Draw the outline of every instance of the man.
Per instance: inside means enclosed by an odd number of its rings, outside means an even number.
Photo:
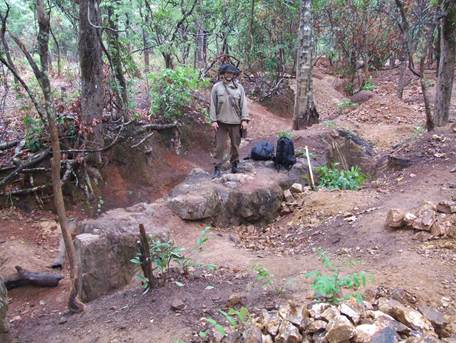
[[[213,177],[216,178],[221,176],[221,168],[225,161],[225,150],[227,137],[230,137],[230,152],[231,172],[235,173],[239,172],[238,163],[239,165],[239,148],[241,140],[241,129],[246,130],[248,125],[249,119],[244,89],[236,79],[240,72],[238,68],[230,64],[221,64],[219,71],[221,80],[214,85],[211,92],[210,116],[212,128],[216,131],[216,152],[215,159],[216,159]]]

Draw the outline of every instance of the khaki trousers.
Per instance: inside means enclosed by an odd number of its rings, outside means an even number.
[[[239,161],[239,147],[241,142],[240,125],[238,124],[227,124],[218,122],[219,127],[216,132],[216,143],[215,166],[220,167],[224,164],[226,160],[225,156],[226,156],[227,145],[226,143],[229,136],[230,141],[230,161],[231,163]]]

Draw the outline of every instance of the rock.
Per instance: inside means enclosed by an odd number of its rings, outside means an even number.
[[[61,325],[65,324],[66,322],[67,324],[68,319],[66,317],[62,316],[62,318],[61,316],[58,323]]]
[[[315,319],[320,319],[322,318],[322,314],[326,309],[330,308],[331,305],[327,303],[315,303],[308,306],[308,308],[310,316],[311,317]]]
[[[273,336],[276,336],[278,332],[280,324],[281,324],[281,320],[277,311],[271,311],[269,312],[263,309],[262,314],[262,322],[264,329],[265,327],[266,332]]]
[[[290,188],[290,192],[293,194],[298,194],[303,193],[303,188],[302,184],[298,183],[294,183]]]
[[[287,321],[282,321],[282,322],[279,328],[279,332],[277,336],[275,338],[275,342],[278,343],[301,343],[302,339],[302,336],[299,331],[298,328],[291,323]]]
[[[256,164],[255,178],[245,174],[226,174],[223,179],[226,183],[215,181],[208,178],[201,178],[189,177],[173,189],[166,203],[173,213],[185,220],[199,220],[208,219],[214,225],[224,227],[246,223],[263,222],[271,222],[279,212],[283,197],[282,186],[288,186],[294,182],[294,178],[284,173],[278,173],[274,170]],[[228,183],[238,183],[237,187],[228,187]],[[241,184],[242,179],[246,181]]]
[[[297,306],[295,303],[290,303],[286,305],[281,305],[279,309],[279,316],[283,319],[290,322],[295,325],[301,328],[305,327],[307,323],[307,319],[309,316],[308,310],[302,305]]]
[[[371,315],[375,320],[375,325],[380,329],[388,327],[394,328],[398,333],[407,335],[411,333],[412,330],[407,326],[396,320],[392,317],[391,316],[380,311],[370,311]]]
[[[415,330],[424,331],[431,331],[432,327],[431,323],[427,320],[424,317],[421,313],[413,309],[407,307],[397,301],[392,299],[380,298],[378,301],[379,310],[391,316],[395,319],[407,326]]]
[[[362,90],[357,93],[351,96],[350,99],[353,102],[357,102],[355,103],[361,104],[367,101],[374,96],[374,93],[371,91]]]
[[[411,228],[416,230],[431,231],[432,226],[436,220],[436,214],[434,210],[434,205],[430,203],[426,203],[418,209],[415,213],[416,219],[410,221],[408,224]]]
[[[243,338],[243,343],[262,343],[262,333],[260,329],[257,326],[251,325],[244,332],[242,336]]]
[[[375,154],[373,147],[369,142],[363,139],[352,132],[341,129],[336,129],[324,139],[328,143],[327,158],[327,164],[330,165],[337,163],[344,169],[347,169],[356,166],[360,168],[366,174],[373,175],[377,169],[376,167]]]
[[[227,304],[228,307],[233,307],[237,305],[243,305],[246,301],[247,297],[245,293],[234,293],[229,296]]]
[[[329,322],[326,331],[327,333],[325,337],[330,343],[336,343],[340,342],[349,341],[355,334],[355,328],[348,318],[344,316],[340,315],[336,317]]]
[[[448,214],[451,214],[456,213],[456,202],[454,201],[441,201],[443,202],[439,202],[436,207],[437,212]]]
[[[404,224],[404,220],[405,214],[402,210],[396,209],[390,209],[387,214],[385,226],[391,228],[401,228]]]
[[[441,236],[446,236],[450,233],[452,225],[449,221],[445,221],[440,219],[437,219],[434,223],[431,228],[431,234],[436,237]]]
[[[359,324],[362,314],[364,311],[362,305],[358,305],[355,301],[349,301],[342,303],[339,307],[339,309],[340,313],[348,317],[355,325]]]
[[[328,322],[340,316],[340,312],[337,308],[332,306],[332,307],[327,308],[320,316],[319,318],[320,318]]]
[[[359,343],[370,343],[375,333],[379,331],[379,327],[377,325],[373,324],[360,324],[362,325],[358,325],[355,329],[355,334],[353,338],[354,342]]]
[[[0,335],[8,332],[9,330],[9,325],[6,317],[8,308],[8,300],[7,291],[6,287],[2,278],[0,276]]]
[[[390,327],[386,327],[381,329],[372,336],[371,343],[393,343],[398,342],[400,337],[398,335],[394,329]]]
[[[456,333],[456,321],[456,317],[452,317],[448,315],[444,315],[443,313],[428,306],[420,306],[419,311],[423,314],[426,319],[430,321],[435,331],[440,338],[447,338],[451,336]],[[452,325],[453,322],[455,325]]]
[[[175,299],[174,299],[170,306],[172,310],[177,311],[175,312],[183,310],[185,308],[185,304],[181,299],[177,298]]]
[[[187,220],[200,220],[214,217],[218,213],[220,205],[217,192],[214,188],[209,190],[203,190],[198,194],[185,194],[179,195],[169,200],[168,205],[172,210],[176,214],[182,219]]]
[[[323,331],[325,330],[327,326],[327,322],[323,320],[314,320],[316,321],[311,321],[307,326],[305,332],[311,334],[318,332]]]
[[[284,196],[285,201],[288,203],[291,203],[296,200],[295,199],[291,191],[289,190],[285,190],[283,194]]]
[[[253,180],[253,176],[245,174],[240,173],[238,174],[233,174],[229,173],[231,174],[224,174],[221,178],[221,182],[224,183],[229,182],[233,182],[242,184]]]
[[[410,212],[406,212],[404,216],[403,221],[404,225],[410,228],[412,227],[413,223],[417,218],[418,217],[414,214]]]
[[[326,336],[326,333],[324,332],[316,332],[318,333],[314,333],[312,337],[309,341],[315,343],[326,343],[328,342],[325,336]]]
[[[80,296],[82,301],[87,302],[128,285],[136,272],[136,266],[129,261],[137,254],[138,227],[140,223],[144,224],[147,234],[153,239],[167,240],[169,236],[169,230],[162,225],[158,225],[155,216],[155,205],[141,203],[128,208],[115,209],[108,211],[96,219],[88,219],[78,224],[78,231],[82,233],[75,237],[75,245],[77,258],[80,262],[81,283]]]
[[[262,343],[273,343],[273,340],[271,336],[269,335],[262,335]]]

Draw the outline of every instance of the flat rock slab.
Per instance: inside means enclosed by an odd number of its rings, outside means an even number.
[[[136,271],[136,266],[129,261],[137,254],[137,243],[139,232],[139,224],[144,224],[147,233],[150,237],[164,240],[169,238],[169,231],[166,227],[159,225],[155,216],[158,205],[141,203],[131,207],[115,209],[107,212],[98,218],[84,221],[77,226],[80,233],[75,239],[76,254],[80,262],[81,282],[80,298],[84,301],[90,301],[125,286],[130,282]]]
[[[301,160],[288,172],[283,170],[279,172],[273,169],[272,162],[242,162],[241,168],[243,172],[235,174],[227,173],[216,179],[211,179],[210,174],[200,169],[194,169],[184,181],[174,188],[167,202],[168,206],[176,215],[185,220],[210,220],[212,224],[219,226],[237,225],[241,223],[270,222],[276,217],[283,199],[283,189],[290,187],[294,182],[306,183],[307,168]]]

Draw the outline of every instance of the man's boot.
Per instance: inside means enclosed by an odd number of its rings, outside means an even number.
[[[218,178],[221,176],[221,171],[219,166],[215,166],[214,171],[212,177],[213,179]]]
[[[239,162],[237,161],[233,162],[231,164],[231,172],[234,173],[239,173],[240,171],[238,165]]]

